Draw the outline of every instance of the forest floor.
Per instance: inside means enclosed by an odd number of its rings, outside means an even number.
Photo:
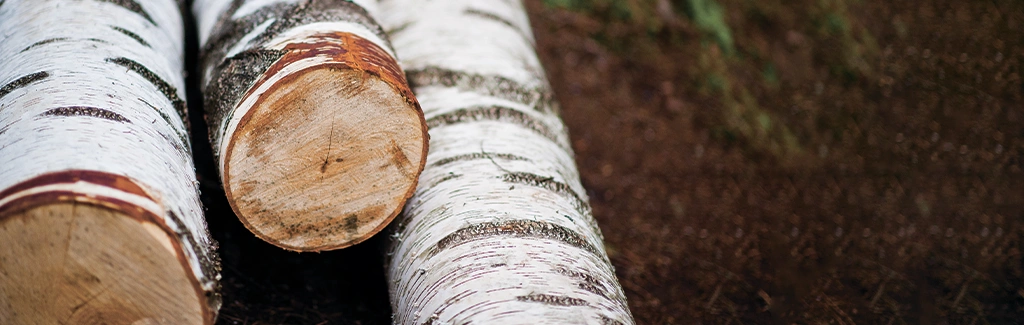
[[[687,0],[681,1],[527,0],[539,51],[569,127],[581,174],[618,275],[638,324],[858,324],[1009,324],[1024,319],[1024,72],[1024,2],[1012,0],[907,2],[836,0]],[[390,314],[381,255],[383,235],[349,249],[317,254],[297,254],[277,249],[248,234],[226,204],[213,170],[201,126],[193,117],[197,156],[210,225],[224,262],[224,304],[218,324],[389,324]]]

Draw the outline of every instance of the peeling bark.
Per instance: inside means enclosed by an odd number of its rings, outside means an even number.
[[[0,127],[0,231],[0,323],[87,323],[99,320],[116,323],[212,324],[220,304],[218,290],[219,269],[215,246],[206,229],[188,140],[183,85],[183,25],[178,2],[167,0],[91,0],[83,1],[9,0],[0,4]],[[118,17],[117,26],[109,25],[110,17]]]
[[[427,1],[408,0],[382,0],[374,13],[388,32],[423,108],[430,128],[430,150],[419,188],[394,226],[387,268],[395,324],[633,324],[633,319],[604,248],[600,231],[594,220],[574,162],[566,130],[536,54],[526,15],[519,1],[479,0]]]

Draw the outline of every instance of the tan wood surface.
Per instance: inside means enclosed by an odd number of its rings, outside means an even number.
[[[372,74],[338,65],[321,65],[292,74],[279,82],[261,97],[233,134],[225,159],[224,183],[229,200],[244,224],[260,238],[287,249],[306,251],[316,251],[346,247],[364,240],[381,229],[400,212],[402,206],[415,188],[426,150],[426,136],[418,110],[395,88]]]
[[[108,208],[83,203],[64,202],[43,205],[0,217],[0,324],[204,324],[201,299],[178,254],[176,246],[163,228]]]

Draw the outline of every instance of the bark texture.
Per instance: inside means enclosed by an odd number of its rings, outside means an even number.
[[[243,223],[260,238],[289,250],[314,251],[342,248],[362,241],[383,228],[397,215],[412,192],[423,166],[427,146],[425,120],[382,30],[359,4],[341,0],[201,0],[194,3],[202,50],[204,105],[214,153],[229,201]]]
[[[535,50],[527,16],[519,1],[479,0],[431,1],[405,0],[383,0],[374,14],[387,30],[423,108],[430,128],[431,151],[417,191],[395,223],[387,268],[395,324],[634,324],[608,257],[577,172],[567,134]]]
[[[200,203],[188,135],[182,71],[184,39],[180,3],[170,0],[98,0],[76,1],[38,0],[0,0],[0,113],[0,233],[0,258],[0,324],[78,322],[86,310],[102,310],[96,305],[130,303],[138,308],[125,310],[124,318],[162,323],[212,323],[221,302],[216,288],[219,270],[214,243],[207,232]],[[102,298],[84,282],[68,282],[73,264],[88,278],[124,282],[103,290],[104,298],[141,289],[158,296],[173,296],[176,288],[141,288],[140,281],[150,284],[185,283],[196,306],[179,301],[160,307],[162,300],[120,301]],[[130,238],[149,241],[167,249],[166,255],[138,254],[149,249],[142,241],[137,248],[119,240]],[[49,240],[63,245],[78,241],[78,246],[60,250],[41,244]],[[55,240],[44,231],[75,224]],[[178,310],[175,316],[146,314],[160,308]],[[66,254],[59,265],[48,262],[52,254]],[[19,303],[33,299],[45,299],[38,307]],[[41,306],[48,305],[68,308],[44,312]],[[160,272],[146,274],[147,267],[162,268]],[[19,274],[28,265],[40,268]],[[100,261],[88,258],[102,251]],[[164,273],[180,278],[160,278]],[[118,264],[125,268],[106,268]]]

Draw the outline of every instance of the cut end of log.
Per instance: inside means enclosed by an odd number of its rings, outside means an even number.
[[[223,159],[223,175],[225,190],[235,212],[247,227],[259,237],[282,248],[299,251],[320,251],[347,247],[365,240],[385,227],[400,211],[405,202],[412,194],[424,165],[427,148],[427,135],[422,113],[410,95],[379,74],[341,64],[321,64],[292,73],[263,93],[230,135]]]
[[[0,214],[0,318],[12,324],[203,324],[212,322],[212,316],[205,307],[206,298],[196,289],[196,285],[174,240],[163,227],[110,207],[71,201],[38,205],[17,211],[8,210]]]

